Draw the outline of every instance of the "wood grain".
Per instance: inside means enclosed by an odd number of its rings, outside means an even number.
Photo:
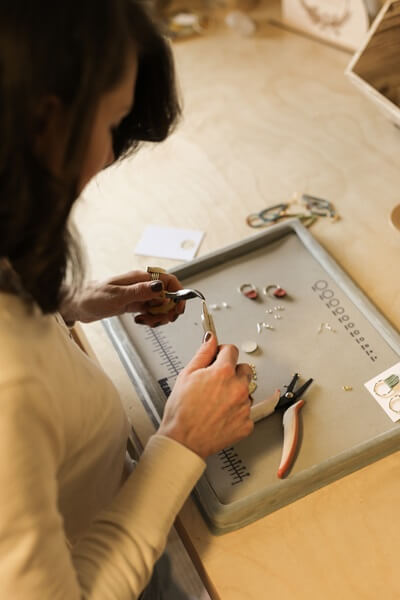
[[[399,65],[400,45],[400,0],[387,2],[376,19],[365,41],[353,58],[347,70],[348,75],[355,85],[396,123],[400,124],[400,69]]]
[[[211,35],[175,45],[175,54],[184,103],[184,117],[177,131],[162,145],[143,149],[135,158],[107,170],[85,190],[75,216],[87,248],[92,277],[106,277],[134,268],[144,268],[155,259],[134,256],[134,248],[146,224],[202,229],[206,234],[200,253],[205,253],[254,233],[245,224],[246,214],[287,199],[295,192],[306,192],[333,200],[343,218],[335,224],[320,219],[311,231],[397,329],[400,324],[399,233],[389,225],[389,212],[400,199],[399,149],[400,133],[343,77],[348,58],[344,53],[271,25],[267,19],[277,13],[274,5],[257,14],[258,32],[253,38],[242,39],[222,26]],[[192,500],[188,500],[178,522],[213,597],[223,600],[308,600],[316,598],[351,600],[399,599],[398,558],[400,547],[400,528],[397,508],[400,501],[400,456],[398,452],[328,486],[236,532],[220,537],[211,536]],[[138,432],[144,442],[153,429],[100,323],[83,327],[106,371],[114,380]],[[160,266],[171,267],[176,262],[156,259]]]

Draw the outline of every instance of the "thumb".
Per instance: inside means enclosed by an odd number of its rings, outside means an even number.
[[[186,368],[187,371],[192,372],[199,369],[208,367],[214,360],[218,350],[217,341],[215,335],[211,332],[207,332],[205,336],[202,344],[194,356],[188,364]]]

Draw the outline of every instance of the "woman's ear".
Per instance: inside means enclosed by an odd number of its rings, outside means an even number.
[[[66,111],[64,105],[58,97],[50,94],[42,99],[36,111],[34,129],[33,133],[34,139],[33,145],[35,154],[52,173],[57,176],[61,174],[64,152],[67,139],[68,127],[68,120]]]

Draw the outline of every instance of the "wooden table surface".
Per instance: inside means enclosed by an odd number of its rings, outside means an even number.
[[[171,138],[159,146],[144,148],[135,157],[102,173],[85,191],[76,211],[76,220],[87,248],[90,277],[101,278],[155,263],[168,268],[177,262],[137,256],[133,252],[146,224],[200,229],[206,232],[199,254],[204,254],[254,233],[245,224],[246,214],[289,198],[295,192],[307,192],[332,200],[343,218],[335,224],[322,219],[311,228],[314,235],[398,330],[400,323],[400,283],[399,279],[400,233],[389,224],[389,212],[400,200],[400,131],[378,113],[376,107],[351,86],[343,74],[350,55],[275,26],[261,15],[257,35],[244,39],[222,26],[214,29],[205,37],[176,44],[174,48],[184,107],[184,119]],[[396,453],[352,474],[236,532],[219,537],[211,535],[191,498],[181,512],[179,524],[190,550],[214,598],[225,600],[400,599],[398,557],[400,550],[400,453]],[[143,442],[154,430],[100,322],[83,328],[99,359],[120,390],[123,402]]]

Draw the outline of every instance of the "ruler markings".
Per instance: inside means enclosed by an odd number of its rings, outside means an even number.
[[[171,392],[176,379],[183,366],[178,356],[173,347],[165,336],[159,332],[149,328],[146,339],[150,341],[153,351],[160,356],[160,360],[159,365],[167,370],[170,376],[168,377],[160,377],[157,381],[167,399]],[[224,449],[217,454],[220,461],[220,468],[230,477],[232,486],[242,483],[250,474],[247,468],[233,446]]]

